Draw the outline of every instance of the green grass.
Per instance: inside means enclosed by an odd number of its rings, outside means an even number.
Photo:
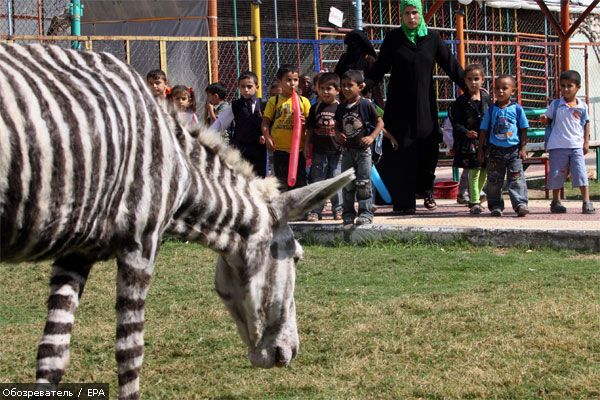
[[[299,264],[296,295],[301,346],[299,355],[290,368],[265,370],[251,368],[232,322],[213,290],[214,254],[195,245],[167,242],[163,247],[147,302],[146,351],[142,379],[142,396],[147,399],[193,399],[200,398],[241,399],[452,399],[456,398],[507,399],[584,399],[600,397],[600,344],[599,309],[600,255],[564,251],[486,248],[457,244],[442,248],[436,245],[379,243],[366,247],[337,246],[333,247],[305,246],[305,260]],[[49,264],[34,265],[1,265],[0,326],[0,382],[29,381],[34,380],[36,347],[43,328]],[[71,362],[64,380],[68,382],[110,382],[112,398],[116,398],[116,369],[113,355],[115,279],[114,263],[101,263],[93,269],[77,317],[71,349]]]
[[[579,188],[573,188],[570,181],[565,182],[564,189],[564,196],[566,200],[582,200],[581,192]],[[590,199],[593,201],[600,201],[600,182],[597,182],[595,178],[594,179],[590,178],[589,181],[589,187]],[[527,183],[528,189],[543,191],[545,187],[544,179],[534,179],[532,180],[528,180]],[[533,193],[532,193],[534,197],[544,198],[543,193],[541,191],[537,197],[534,191]],[[532,198],[531,194],[529,198]]]

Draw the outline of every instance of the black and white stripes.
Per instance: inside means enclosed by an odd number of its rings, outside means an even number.
[[[109,54],[72,51],[53,46],[0,44],[0,260],[10,262],[54,258],[47,319],[38,351],[36,377],[39,382],[59,382],[67,366],[74,315],[90,270],[97,260],[117,258],[116,341],[120,399],[139,399],[139,379],[143,356],[144,305],[160,241],[165,232],[204,244],[220,252],[215,287],[233,316],[254,365],[266,367],[287,365],[298,349],[294,299],[295,263],[302,253],[287,224],[288,217],[296,216],[329,196],[352,179],[351,171],[335,179],[280,195],[273,180],[258,179],[237,151],[229,149],[211,131],[189,133],[155,102],[141,77],[132,69]]]

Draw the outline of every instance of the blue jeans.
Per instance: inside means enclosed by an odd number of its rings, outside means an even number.
[[[343,188],[343,218],[345,221],[356,218],[355,200],[358,199],[358,216],[367,218],[372,221],[373,217],[373,213],[371,205],[371,183],[370,176],[372,165],[371,150],[370,147],[366,149],[356,149],[352,148],[344,149],[342,156],[342,160],[341,167],[343,172],[353,167],[355,170],[356,180]]]
[[[502,188],[506,177],[508,184],[508,189],[509,195],[513,209],[516,211],[519,206],[528,204],[528,193],[521,158],[520,160],[518,146],[514,146],[505,148],[491,145],[488,150],[487,167],[487,196],[488,206],[490,210],[499,209],[504,210],[504,201],[502,197]]]
[[[313,152],[312,157],[312,162],[310,175],[311,179],[311,183],[317,182],[337,176],[341,173],[341,153],[331,154],[317,153]],[[338,211],[342,209],[341,198],[341,191],[338,191],[330,198],[333,211]],[[312,210],[320,216],[321,215],[324,207],[324,203]]]

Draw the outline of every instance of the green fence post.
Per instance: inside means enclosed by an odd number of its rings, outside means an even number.
[[[68,5],[70,6],[71,28],[71,36],[81,36],[81,17],[83,13],[83,5],[81,4],[81,0],[74,0]],[[77,50],[81,50],[81,43],[78,41],[71,41],[71,48]]]

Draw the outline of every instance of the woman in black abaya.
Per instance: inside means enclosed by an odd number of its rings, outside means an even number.
[[[455,83],[465,90],[464,72],[446,45],[437,33],[427,29],[422,16],[421,0],[401,0],[402,26],[389,32],[386,36],[380,50],[377,60],[367,75],[366,91],[380,82],[391,69],[384,115],[385,128],[395,137],[399,144],[399,150],[393,151],[389,142],[384,140],[383,157],[378,165],[379,172],[392,197],[394,211],[401,214],[414,214],[416,209],[415,195],[420,194],[424,196],[424,206],[429,210],[436,209],[436,204],[433,195],[433,185],[441,140],[437,112],[437,101],[435,96],[433,74],[435,64],[439,65]]]

